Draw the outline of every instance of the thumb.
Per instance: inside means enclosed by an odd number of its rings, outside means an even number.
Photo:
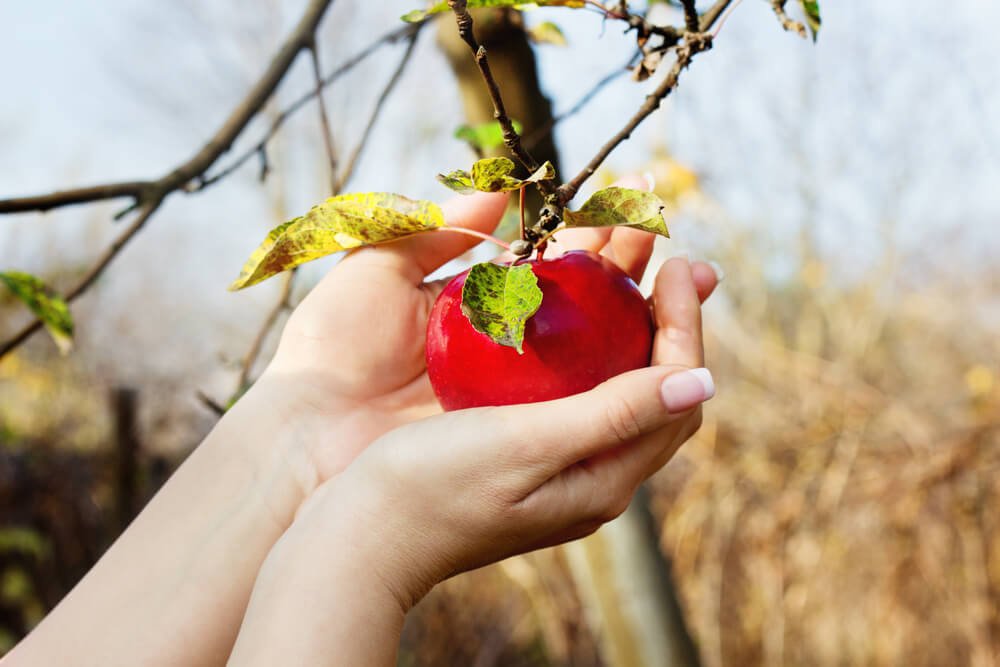
[[[633,441],[687,415],[693,409],[714,395],[715,389],[711,373],[705,368],[692,369],[678,366],[656,366],[626,373],[611,379],[589,391],[566,398],[534,404],[509,406],[488,409],[494,436],[483,440],[504,444],[501,454],[513,468],[529,467],[544,480],[579,462]]]

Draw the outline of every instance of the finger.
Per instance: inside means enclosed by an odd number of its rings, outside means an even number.
[[[609,242],[601,253],[615,263],[637,283],[641,282],[644,272],[652,254],[655,238],[653,234],[639,229],[624,227],[613,228]]]
[[[469,412],[469,435],[486,449],[479,456],[502,461],[505,469],[512,471],[525,485],[525,493],[572,465],[635,440],[668,424],[714,394],[714,385],[708,370],[658,366],[632,371],[613,378],[589,391],[562,399],[526,405],[507,406]]]
[[[691,270],[699,300],[703,303],[708,299],[722,280],[724,276],[720,267],[711,263],[696,261],[691,264]]]
[[[654,341],[652,360],[654,364],[683,366],[693,368],[704,366],[704,356],[701,325],[701,306],[690,263],[683,257],[669,259],[662,267],[656,277],[653,298],[653,311],[657,330]]]
[[[451,232],[433,232],[421,234],[382,246],[364,248],[354,253],[343,262],[346,268],[350,266],[367,268],[369,264],[392,268],[402,273],[413,284],[419,284],[424,277],[444,264],[479,244],[482,240],[463,234]],[[499,223],[505,211],[508,197],[507,193],[479,193],[456,196],[441,206],[448,226],[466,228],[485,233],[491,233]]]

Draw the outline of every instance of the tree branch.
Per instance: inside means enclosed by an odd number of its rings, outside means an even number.
[[[418,23],[417,29],[410,34],[408,44],[392,75],[380,94],[358,143],[348,160],[343,172],[336,184],[336,189],[340,192],[353,174],[360,156],[368,140],[380,113],[391,93],[399,81],[410,60],[416,44],[420,26]]]
[[[494,107],[494,116],[501,127],[505,145],[529,172],[534,172],[539,166],[529,152],[522,146],[520,137],[514,127],[512,121],[507,114],[498,85],[489,66],[486,49],[478,43],[474,34],[474,22],[467,8],[467,0],[448,0],[448,4],[455,15],[460,37],[472,50],[475,60],[485,82]],[[542,192],[548,195],[555,192],[554,186],[549,181],[541,181],[536,184]]]
[[[150,218],[158,209],[164,199],[160,198],[146,203],[134,221],[120,234],[91,267],[84,276],[65,296],[66,303],[71,303],[85,292],[97,279],[122,249],[142,228]],[[10,339],[0,345],[0,359],[15,349],[43,326],[41,320],[35,319],[20,330]]]
[[[689,64],[697,53],[710,49],[712,44],[711,36],[704,33],[689,33],[685,38],[685,43],[677,48],[677,57],[666,77],[646,99],[639,109],[620,131],[605,143],[585,167],[571,180],[558,188],[557,197],[559,203],[564,205],[574,197],[584,182],[590,177],[617,146],[629,138],[634,130],[649,116],[660,107],[661,103],[675,88],[681,73]]]
[[[143,183],[136,193],[126,192],[128,186],[135,187],[136,183],[120,183],[63,192],[62,197],[42,202],[49,208],[99,199],[132,195],[140,212],[137,217],[100,257],[71,291],[65,296],[68,302],[75,300],[92,285],[135,234],[139,232],[168,196],[178,190],[186,188],[193,179],[204,174],[222,154],[226,152],[256,114],[261,110],[289,70],[299,52],[308,47],[323,16],[334,0],[311,0],[299,22],[284,42],[264,73],[211,139],[189,160],[156,181]],[[12,351],[43,325],[36,319],[0,346],[0,359]],[[81,198],[80,192],[88,192],[92,195],[105,194],[89,199]],[[13,200],[0,201],[0,207],[10,207]],[[33,198],[21,198],[22,203]]]
[[[700,24],[699,17],[694,0],[680,0],[683,7],[685,20],[685,27],[688,32],[700,32]]]
[[[331,194],[335,194],[338,188],[338,180],[337,176],[338,166],[337,154],[334,145],[332,132],[329,124],[328,115],[324,99],[318,48],[315,37],[309,46],[314,81],[318,112],[320,120],[321,131],[330,171],[330,186]]]
[[[0,214],[34,211],[45,211],[55,208],[74,204],[126,197],[140,198],[144,189],[150,186],[149,181],[129,181],[57,191],[49,194],[14,198],[0,200]]]
[[[794,32],[798,34],[803,38],[807,38],[807,33],[806,26],[800,22],[789,17],[785,10],[786,0],[771,0],[772,9],[779,21],[785,31]]]
[[[687,32],[684,36],[684,42],[676,47],[676,60],[665,78],[621,130],[603,145],[585,167],[573,179],[557,188],[557,202],[563,206],[576,195],[582,185],[596,170],[616,147],[631,136],[632,132],[649,116],[658,109],[664,99],[675,89],[681,73],[688,67],[695,55],[712,47],[713,36],[707,32],[734,0],[718,0],[698,21],[699,32]],[[685,13],[687,14],[687,0],[685,0]]]

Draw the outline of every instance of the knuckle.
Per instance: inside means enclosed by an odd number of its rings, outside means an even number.
[[[627,509],[631,500],[631,496],[627,494],[615,494],[599,516],[601,523],[608,523],[620,517]]]
[[[628,443],[639,437],[642,433],[640,422],[636,409],[628,399],[621,395],[614,395],[605,408],[604,419],[608,435],[612,440],[622,444]]]

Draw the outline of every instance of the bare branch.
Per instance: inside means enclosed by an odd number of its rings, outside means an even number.
[[[685,20],[685,27],[687,32],[700,32],[700,27],[699,16],[696,7],[695,0],[680,0],[683,7]]]
[[[780,23],[785,31],[794,32],[798,34],[803,38],[807,38],[807,30],[804,24],[789,17],[785,10],[786,0],[772,0],[771,4],[774,12]]]
[[[0,212],[43,210],[101,199],[131,196],[141,205],[146,200],[162,199],[176,190],[197,188],[190,183],[200,177],[229,149],[251,120],[262,108],[285,76],[299,52],[309,46],[320,21],[333,0],[311,0],[304,14],[272,60],[265,72],[210,140],[187,161],[155,181],[114,183],[70,190],[43,196],[0,200]],[[29,203],[41,203],[43,207],[28,208]]]
[[[628,73],[636,61],[637,56],[632,56],[624,66],[614,69],[599,80],[567,110],[555,116],[542,126],[523,138],[523,141],[529,151],[533,148],[550,134],[556,125],[584,109],[597,95],[603,89],[613,81]]]
[[[114,241],[104,252],[81,279],[65,296],[66,303],[71,303],[85,292],[97,279],[122,249],[142,228],[150,218],[158,209],[163,200],[163,196],[145,204],[137,217]],[[0,359],[15,349],[43,326],[41,320],[35,319],[23,328],[10,339],[0,345]]]
[[[448,4],[454,13],[460,37],[468,44],[473,53],[475,61],[483,77],[494,107],[494,117],[502,128],[505,145],[529,172],[535,172],[539,166],[529,152],[522,146],[520,138],[505,108],[498,85],[489,66],[486,49],[478,43],[474,34],[474,22],[467,8],[467,0],[448,0]],[[539,181],[536,186],[545,194],[553,194],[556,190],[549,181]]]
[[[387,100],[399,81],[407,65],[410,61],[413,52],[416,45],[420,24],[416,30],[410,34],[408,43],[404,53],[398,63],[396,68],[381,93],[373,109],[365,128],[357,145],[351,154],[343,171],[335,186],[336,191],[341,191],[354,172],[359,158],[365,147],[379,115]]]
[[[263,107],[287,73],[299,52],[310,45],[320,21],[333,0],[311,0],[305,12],[292,32],[282,45],[264,73],[211,139],[189,160],[156,181],[143,184],[137,194],[132,195],[140,211],[137,217],[98,259],[66,297],[67,302],[72,302],[92,285],[135,234],[139,232],[168,196],[176,191],[187,188],[192,180],[203,175],[232,144],[253,118]],[[26,340],[43,325],[36,319],[0,346],[0,359]],[[88,201],[80,198],[78,189],[76,197],[65,196],[45,202],[49,208]],[[129,184],[121,183],[82,189],[97,194],[106,191],[122,193]],[[0,203],[10,205],[11,199]]]
[[[700,32],[707,32],[715,23],[727,8],[732,4],[733,0],[717,0],[715,4],[703,13],[700,20]]]
[[[223,179],[236,171],[256,155],[266,151],[267,144],[277,133],[287,120],[316,96],[316,90],[312,89],[297,99],[275,117],[265,135],[253,146],[242,154],[231,163],[213,175],[207,176],[199,183],[197,190],[201,190]],[[324,88],[331,84],[366,59],[380,48],[416,34],[423,24],[411,24],[395,30],[384,35],[350,58],[324,78],[322,82]]]
[[[324,145],[328,160],[330,172],[330,186],[331,194],[335,194],[338,189],[338,180],[337,176],[338,166],[338,161],[323,94],[323,85],[317,44],[314,38],[309,47],[319,116]]]
[[[255,363],[258,358],[266,338],[275,325],[282,312],[290,308],[290,299],[295,278],[298,268],[294,268],[284,276],[284,282],[278,299],[266,316],[243,360],[237,382],[237,393],[244,391],[250,383],[250,374]]]
[[[151,185],[149,181],[130,181],[57,191],[49,194],[6,199],[0,201],[0,214],[34,211],[45,211],[55,208],[74,204],[126,197],[139,199],[143,191]]]
[[[630,137],[633,131],[650,115],[659,108],[662,102],[675,88],[681,73],[688,66],[695,55],[712,47],[712,37],[706,33],[689,33],[685,38],[685,43],[675,49],[677,56],[673,66],[664,79],[646,99],[639,109],[620,131],[605,143],[585,167],[571,180],[558,188],[557,197],[560,204],[568,203],[577,193],[582,184],[590,177],[617,146]]]

